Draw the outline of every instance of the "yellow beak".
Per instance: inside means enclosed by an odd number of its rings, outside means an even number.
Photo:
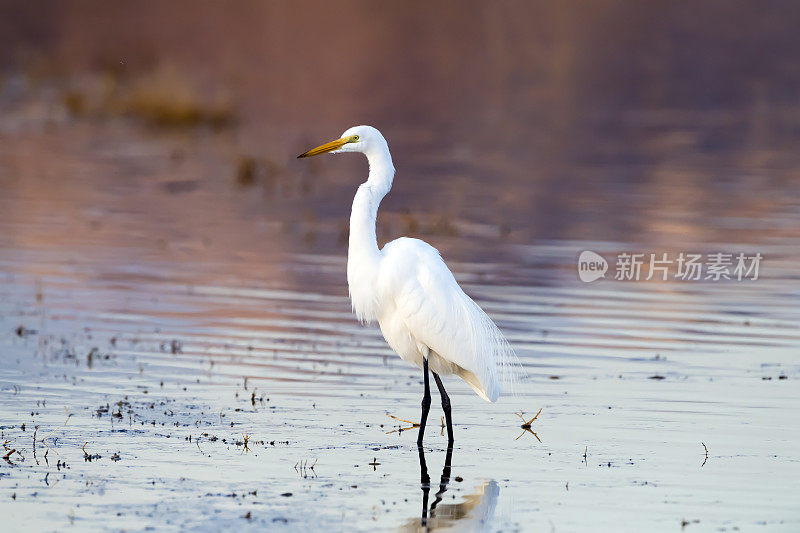
[[[302,154],[298,155],[297,158],[302,158],[309,157],[333,151],[338,149],[350,141],[344,138],[340,138],[327,143],[307,151]]]

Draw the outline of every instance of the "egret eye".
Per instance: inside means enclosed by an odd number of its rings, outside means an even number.
[[[352,138],[352,141],[355,142],[359,140],[359,136],[358,135],[354,135]]]

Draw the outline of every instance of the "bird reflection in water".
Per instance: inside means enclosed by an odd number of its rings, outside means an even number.
[[[493,480],[487,481],[476,487],[472,493],[464,496],[461,503],[442,504],[442,500],[450,482],[452,457],[453,451],[451,447],[447,449],[445,461],[437,491],[434,496],[433,502],[429,503],[431,484],[423,448],[418,447],[421,477],[422,501],[421,518],[415,518],[408,521],[400,527],[398,531],[444,531],[448,530],[469,531],[483,531],[489,529],[499,493],[499,485]]]

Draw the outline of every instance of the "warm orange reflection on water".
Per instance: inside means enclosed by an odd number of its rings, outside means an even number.
[[[64,216],[58,228],[90,240],[107,229],[110,213],[141,215],[155,227],[124,227],[125,239],[156,237],[185,251],[226,255],[265,239],[257,232],[277,225],[290,242],[312,249],[341,250],[351,193],[364,174],[363,162],[354,157],[302,163],[291,160],[298,150],[358,123],[375,123],[388,137],[400,173],[381,214],[381,236],[439,234],[446,249],[464,249],[446,237],[482,235],[520,244],[540,238],[648,242],[663,247],[714,242],[751,242],[798,237],[798,131],[793,126],[800,109],[791,98],[800,86],[792,60],[800,42],[790,22],[798,16],[793,5],[767,11],[742,2],[721,12],[711,6],[614,3],[463,3],[456,13],[448,2],[426,2],[423,6],[366,2],[239,3],[224,7],[212,2],[90,5],[74,2],[46,12],[18,5],[0,28],[7,44],[0,60],[7,68],[2,96],[2,186],[12,194],[23,194],[30,205],[5,207],[33,220]],[[235,121],[221,130],[137,128],[139,121],[122,119],[132,98],[167,98],[171,94],[183,104],[211,107],[220,93],[231,106]],[[254,185],[236,189],[236,174],[245,156],[255,161]],[[37,235],[19,235],[29,245]]]

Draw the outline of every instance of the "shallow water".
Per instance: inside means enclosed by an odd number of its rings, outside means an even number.
[[[449,3],[385,4],[204,3],[88,4],[64,2],[59,10],[19,4],[0,20],[0,303],[0,508],[4,530],[179,530],[184,529],[594,531],[800,531],[800,358],[800,179],[796,6],[654,3],[473,3],[455,15]],[[436,393],[423,456],[418,455],[415,430],[398,431],[398,420],[419,417],[421,374],[392,354],[375,326],[360,326],[350,311],[345,281],[347,223],[351,198],[367,167],[357,156],[295,161],[294,156],[357,123],[374,123],[387,135],[399,174],[381,209],[377,228],[380,242],[408,234],[436,245],[465,289],[491,314],[517,350],[527,374],[514,395],[488,405],[457,379],[444,379],[454,405],[456,445],[448,457]],[[757,281],[579,281],[576,260],[584,249],[600,253],[759,252],[765,257]],[[117,108],[141,92],[203,99],[218,89],[231,101],[236,120],[224,127],[159,127]],[[517,412],[529,419],[542,410],[527,433]]]
[[[68,147],[44,160],[23,160],[63,141],[63,132],[5,136],[1,154],[4,196],[0,199],[0,343],[0,410],[6,451],[16,449],[0,469],[3,515],[12,528],[31,527],[37,530],[181,528],[420,529],[424,496],[414,431],[394,432],[399,424],[387,415],[416,419],[421,391],[420,374],[389,351],[376,327],[359,326],[350,312],[344,284],[345,251],[334,230],[347,208],[324,215],[324,200],[307,199],[315,214],[313,240],[302,239],[310,230],[280,224],[285,211],[260,211],[260,200],[227,181],[195,177],[196,185],[171,192],[163,184],[184,181],[185,167],[168,173],[171,145],[187,142],[170,137],[156,141],[114,122],[102,135],[72,124]],[[466,290],[495,318],[518,351],[528,375],[515,395],[487,405],[456,379],[445,380],[453,400],[456,440],[449,473],[442,482],[446,443],[435,407],[429,424],[424,458],[430,478],[428,493],[428,526],[435,529],[544,530],[608,529],[619,530],[797,530],[800,453],[799,322],[797,265],[796,212],[787,209],[764,221],[763,239],[742,245],[727,228],[737,217],[709,217],[710,232],[730,236],[702,249],[761,251],[765,258],[759,280],[751,282],[579,282],[574,268],[578,252],[586,248],[605,254],[653,247],[642,240],[505,242],[484,226],[461,224],[458,235],[434,234],[425,237],[440,248]],[[106,157],[122,158],[124,167],[140,172],[129,181],[105,179]],[[541,408],[531,434],[521,430],[517,410],[531,418]],[[202,137],[186,158],[194,166],[205,150]],[[68,184],[54,176],[56,168],[70,168]],[[677,250],[682,245],[667,241],[659,250]],[[642,201],[656,204],[658,188]]]

